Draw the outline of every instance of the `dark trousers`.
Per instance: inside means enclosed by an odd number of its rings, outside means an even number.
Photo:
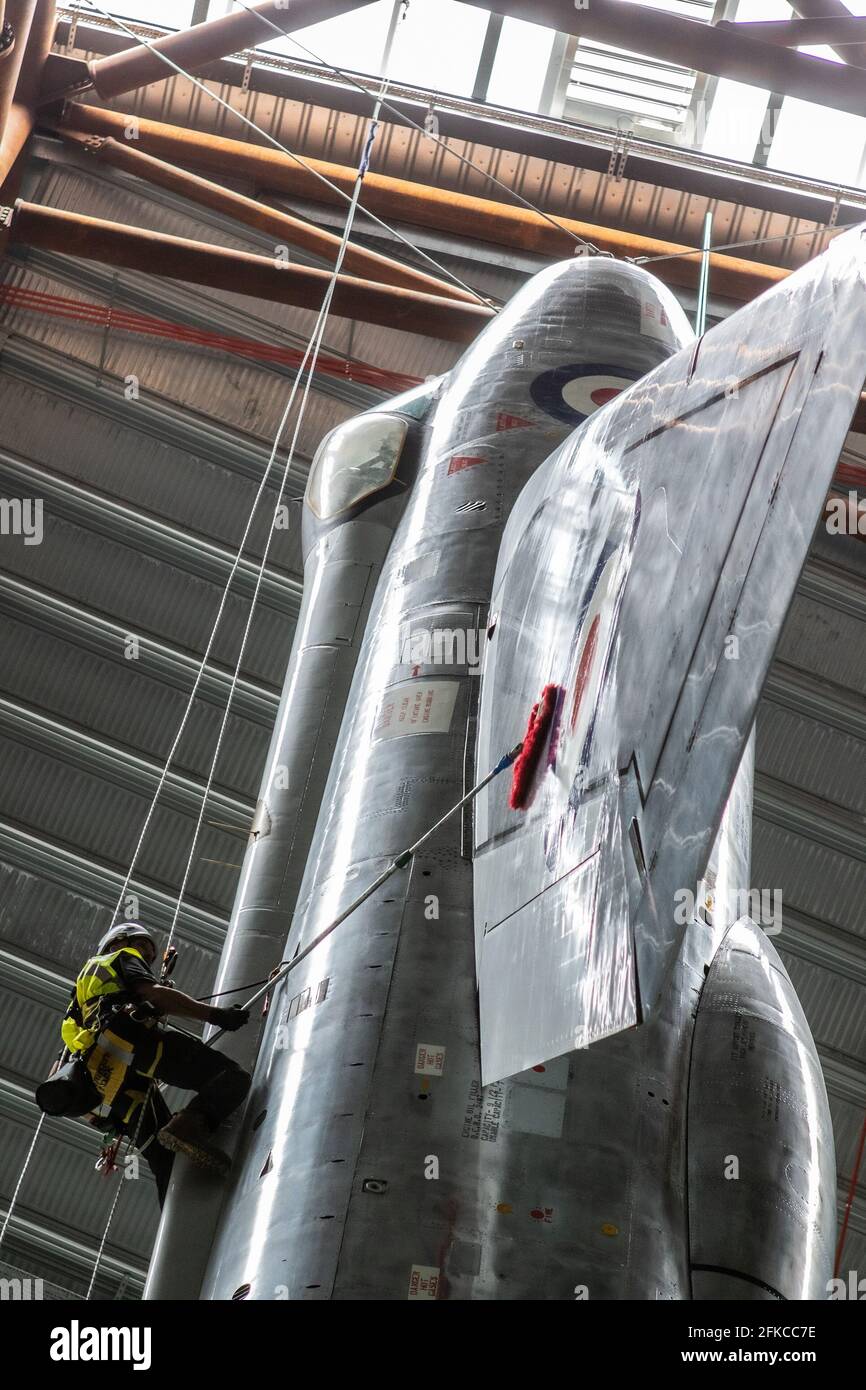
[[[157,1043],[162,1041],[163,1051],[153,1073],[155,1080],[198,1093],[185,1110],[200,1115],[209,1129],[213,1130],[243,1102],[250,1087],[250,1076],[232,1060],[206,1046],[198,1039],[173,1031],[152,1030],[136,1049],[133,1066],[111,1109],[111,1118],[117,1128],[131,1136],[138,1130],[136,1144],[147,1160],[156,1181],[160,1207],[164,1202],[175,1156],[159,1144],[156,1134],[171,1119],[171,1113],[156,1085],[148,1086],[147,1079],[135,1070],[136,1064],[144,1073],[150,1069]],[[125,1118],[131,1104],[142,1092],[147,1095],[143,1117],[140,1106],[136,1106],[129,1119]]]

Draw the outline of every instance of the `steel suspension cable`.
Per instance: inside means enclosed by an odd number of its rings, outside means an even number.
[[[568,236],[579,246],[599,255],[613,255],[609,252],[604,253],[592,243],[574,233],[558,221],[555,216],[547,213],[466,155],[454,149],[448,142],[417,122],[390,102],[384,101],[381,107],[399,117],[401,121],[429,139],[448,154],[504,191],[510,197]],[[358,81],[354,75],[327,60],[296,38],[294,34],[287,34],[265,14],[255,12],[242,0],[234,0],[238,6],[261,20],[265,25],[308,55],[318,63],[367,96],[375,97],[374,91]]]
[[[117,17],[112,15],[93,0],[84,0],[85,4],[125,34],[148,48],[178,75],[182,76],[206,96],[265,139],[272,146],[297,163],[350,205],[353,198],[326,176],[314,168],[304,159],[279,141],[276,137],[238,110],[142,36],[138,35]],[[361,209],[366,216],[405,245],[448,279],[473,296],[479,303],[494,309],[499,308],[493,301],[465,282],[457,275],[415,244],[398,230],[367,209]]]

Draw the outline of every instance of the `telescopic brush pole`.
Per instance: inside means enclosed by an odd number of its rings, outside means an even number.
[[[399,870],[405,868],[418,851],[443,825],[468,804],[501,772],[510,766],[521,751],[523,744],[519,743],[508,753],[502,757],[495,767],[406,850],[396,856],[386,869],[320,933],[301,951],[240,1007],[247,1009],[253,1005],[292,971],[349,917]],[[207,1040],[208,1047],[224,1035],[225,1030],[219,1030]]]

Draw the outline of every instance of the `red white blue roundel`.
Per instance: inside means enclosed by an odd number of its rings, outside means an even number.
[[[572,364],[556,368],[541,375],[530,385],[530,393],[535,404],[554,418],[564,423],[577,426],[642,375],[627,368],[609,364]]]

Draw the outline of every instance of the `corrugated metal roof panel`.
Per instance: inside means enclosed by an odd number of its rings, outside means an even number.
[[[849,689],[866,695],[866,653],[863,623],[850,614],[798,593],[795,598],[776,652],[777,658],[832,680]]]
[[[764,702],[760,709],[757,724],[756,760],[760,771],[771,775],[783,783],[802,788],[833,803],[861,813],[866,811],[866,744],[807,716]]]
[[[235,552],[257,491],[257,484],[135,430],[135,401],[128,402],[130,422],[128,429],[92,410],[77,407],[41,389],[31,388],[0,373],[0,410],[4,418],[3,449],[48,466],[52,472],[80,482],[87,487],[216,542]],[[290,529],[274,530],[269,552],[268,566],[299,574],[302,567],[298,524]],[[278,499],[279,469],[272,472],[273,488],[266,489],[244,555],[260,558]],[[297,522],[297,506],[288,514]]]
[[[101,901],[76,891],[65,882],[61,866],[45,865],[44,877],[10,864],[11,855],[7,849],[0,864],[0,936],[6,949],[23,958],[49,965],[60,974],[73,979],[110,923],[116,898],[115,885],[107,880]],[[214,931],[212,946],[207,949],[188,940],[186,929],[186,915],[182,913],[177,943],[183,952],[176,979],[187,992],[198,995],[206,993],[215,976],[220,935]]]
[[[122,871],[131,860],[151,799],[130,791],[0,736],[0,755],[5,774],[0,785],[0,818],[26,826],[37,827],[47,839],[76,847],[83,855]],[[191,897],[227,915],[232,903],[246,836],[215,829],[211,822],[220,816],[218,808],[211,808],[201,833],[188,888]],[[182,879],[193,836],[194,819],[159,804],[155,813],[139,858],[138,873],[168,888]],[[147,915],[147,904],[142,902],[141,911]]]
[[[145,657],[138,663],[105,660],[75,645],[0,615],[0,647],[4,651],[3,693],[162,762],[180,725],[187,703],[187,695],[151,677]],[[254,800],[270,738],[261,725],[230,715],[218,771],[218,783]],[[175,768],[203,778],[208,772],[221,721],[220,709],[199,700],[194,705],[175,762]]]
[[[851,1174],[856,1158],[859,1138],[863,1123],[863,1109],[853,1103],[844,1101],[829,1091],[830,1107],[832,1115],[838,1172],[843,1176]]]
[[[147,635],[158,634],[176,646],[194,653],[203,651],[218,606],[220,591],[215,584],[183,571],[125,545],[121,536],[115,541],[58,518],[45,509],[43,544],[26,548],[17,538],[6,538],[2,549],[6,571],[27,579],[119,621],[140,638],[145,659]],[[243,671],[253,679],[280,686],[290,651],[295,622],[289,616],[260,605],[254,618]],[[249,598],[230,593],[213,650],[216,661],[233,670],[249,608]]]
[[[784,931],[774,940],[788,970],[818,1044],[861,1060],[866,1059],[866,988],[829,971],[786,953]]]
[[[39,1137],[39,1161],[30,1165],[17,1214],[20,1219],[33,1219],[92,1248],[95,1255],[114,1195],[114,1183],[121,1178],[103,1179],[93,1169],[101,1144],[98,1132],[85,1133],[86,1147],[72,1146],[51,1133]],[[111,1249],[121,1257],[140,1265],[146,1258],[155,1230],[158,1210],[154,1186],[148,1173],[141,1176],[140,1180],[127,1182],[111,1230]],[[32,1124],[3,1118],[4,1141],[0,1163],[0,1186],[8,1192],[24,1161],[38,1114],[34,1103]]]
[[[756,818],[754,828],[752,879],[755,886],[782,889],[784,899],[798,910],[839,926],[862,937],[866,934],[866,900],[863,893],[864,864]]]
[[[268,371],[242,358],[211,350],[177,349],[161,338],[157,347],[151,340],[112,330],[104,352],[104,369],[122,378],[132,374],[138,379],[141,389],[161,394],[171,401],[207,412],[224,425],[253,434],[272,443],[291,394],[291,383],[285,375]],[[15,309],[8,325],[38,342],[79,358],[95,367],[103,360],[102,334],[97,341],[92,331],[65,325],[62,330],[41,315]],[[325,431],[357,411],[339,401],[312,391],[296,448],[300,457],[311,457]],[[159,282],[124,272],[121,283],[144,287],[148,312],[160,315]],[[60,281],[34,271],[20,277],[21,285],[46,293],[55,293]],[[193,287],[186,287],[191,298],[205,314],[209,301]],[[75,296],[91,303],[98,302],[86,285]],[[247,315],[258,302],[226,295],[239,301]],[[78,277],[78,269],[70,262],[63,267],[73,281]],[[163,308],[160,316],[172,321],[172,311]]]

